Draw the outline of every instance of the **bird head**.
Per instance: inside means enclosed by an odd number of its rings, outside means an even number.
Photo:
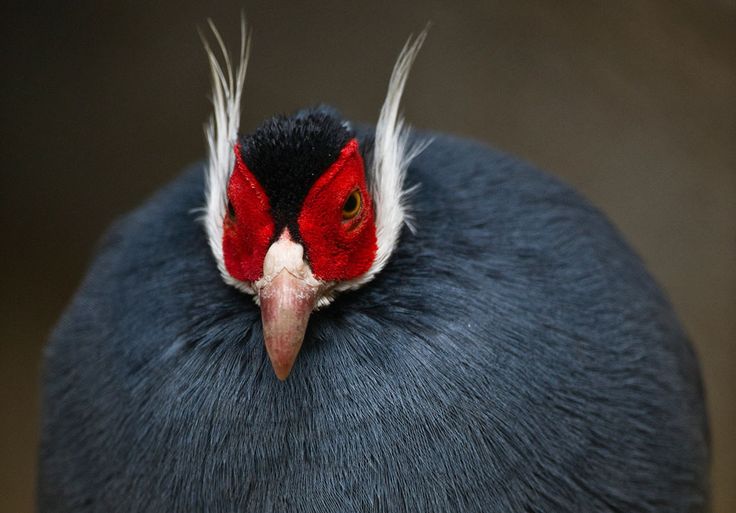
[[[329,108],[317,108],[268,119],[250,135],[238,136],[241,97],[249,46],[243,26],[239,64],[235,71],[217,30],[211,25],[222,54],[223,66],[205,42],[212,70],[214,114],[207,128],[209,151],[207,197],[204,220],[212,252],[225,282],[252,296],[261,311],[265,347],[277,377],[286,380],[300,351],[311,312],[328,305],[342,291],[361,287],[385,267],[397,243],[402,225],[408,221],[403,180],[410,161],[420,148],[407,146],[407,132],[398,113],[399,102],[411,64],[424,38],[424,33],[404,47],[390,79],[388,94],[379,116],[370,162],[366,165],[364,149],[349,124]]]
[[[282,379],[288,375],[301,345],[309,316],[315,307],[327,303],[338,285],[343,285],[366,274],[374,262],[377,249],[375,218],[358,141],[346,125],[330,114],[316,111],[292,117],[276,117],[266,122],[251,135],[241,138],[235,148],[235,165],[227,186],[227,212],[223,219],[223,253],[225,268],[231,278],[249,284],[261,309],[266,348],[277,376]]]

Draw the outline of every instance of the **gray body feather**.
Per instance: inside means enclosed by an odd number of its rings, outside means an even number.
[[[695,512],[707,509],[708,436],[698,365],[690,345],[671,308],[639,260],[600,213],[563,184],[514,159],[461,139],[440,136],[410,165],[407,184],[422,183],[410,202],[417,231],[404,230],[391,260],[373,282],[339,296],[332,305],[312,315],[302,351],[290,378],[282,384],[274,375],[264,350],[259,309],[249,296],[223,283],[203,229],[189,211],[203,202],[203,167],[196,166],[110,229],[81,288],[53,334],[46,350],[38,506],[42,512],[345,512],[349,511],[586,512]]]

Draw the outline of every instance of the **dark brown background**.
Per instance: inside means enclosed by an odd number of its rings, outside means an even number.
[[[405,105],[407,116],[416,127],[465,134],[522,156],[570,182],[607,212],[645,259],[668,292],[696,344],[704,369],[714,436],[714,492],[716,513],[736,511],[736,408],[734,380],[736,350],[736,2],[706,1],[541,2],[476,2],[370,2],[248,3],[244,6],[254,30],[253,56],[248,74],[243,130],[250,130],[265,116],[322,101],[332,103],[354,120],[375,121],[391,66],[405,38],[431,20],[434,25],[409,82]],[[202,124],[209,112],[207,64],[195,28],[211,15],[231,43],[237,42],[239,4],[168,0],[137,5],[98,1],[3,8],[1,182],[2,285],[0,383],[2,406],[0,441],[0,511],[31,511],[39,405],[39,362],[43,341],[82,276],[95,240],[113,218],[135,206],[187,164],[204,156]]]

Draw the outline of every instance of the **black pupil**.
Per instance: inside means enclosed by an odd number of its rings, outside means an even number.
[[[234,218],[235,216],[235,211],[233,206],[231,202],[228,200],[227,206],[228,214],[231,218]]]
[[[354,211],[357,206],[357,195],[354,193],[349,196],[344,205],[343,210],[348,213],[350,213]]]

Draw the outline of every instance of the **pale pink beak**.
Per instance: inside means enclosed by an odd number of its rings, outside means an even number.
[[[302,245],[291,240],[287,229],[278,240],[272,244],[264,259],[264,281],[258,285],[259,302],[261,310],[263,330],[265,345],[275,373],[279,380],[285,380],[291,371],[302,345],[309,318],[319,297],[321,283],[312,276],[311,270],[303,257],[304,253]]]
[[[317,299],[317,288],[307,284],[302,280],[293,276],[288,270],[283,269],[271,282],[260,290],[259,294],[265,345],[275,373],[279,380],[286,380],[293,366],[302,345],[309,318]]]

